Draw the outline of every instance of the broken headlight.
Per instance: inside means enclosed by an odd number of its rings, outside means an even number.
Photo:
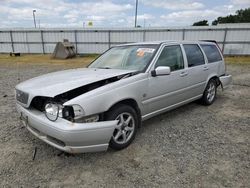
[[[61,109],[63,110],[61,111],[59,116],[64,118],[68,120],[73,120],[73,119],[75,120],[81,118],[85,115],[83,108],[79,105],[72,105],[70,106],[65,106]]]
[[[59,104],[51,103],[47,103],[45,106],[45,114],[48,119],[52,121],[56,121],[58,118],[59,117],[64,118],[71,121],[74,119],[78,119],[83,117],[85,115],[84,111],[82,107],[78,105],[67,106],[63,106]]]
[[[77,119],[82,118],[85,114],[83,108],[79,105],[72,105],[72,106],[74,113],[74,118]]]

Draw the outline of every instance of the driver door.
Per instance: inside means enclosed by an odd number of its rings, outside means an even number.
[[[171,71],[169,75],[162,75],[154,77],[151,75],[149,75],[148,86],[147,99],[143,101],[144,104],[147,110],[147,114],[156,114],[161,112],[165,110],[172,105],[179,103],[186,100],[185,88],[188,87],[188,83],[187,78],[188,73],[184,65],[184,60],[182,52],[180,45],[170,45],[164,47],[161,52],[158,59],[155,64],[153,68],[154,69],[159,66],[169,66]]]

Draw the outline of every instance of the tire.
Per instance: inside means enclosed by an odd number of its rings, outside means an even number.
[[[111,148],[115,150],[120,150],[125,148],[131,144],[131,143],[134,139],[138,129],[139,121],[138,115],[135,110],[135,109],[128,105],[122,104],[114,106],[111,110],[109,110],[106,115],[106,120],[119,120],[117,127],[115,129],[110,141],[109,146]]]
[[[203,94],[202,99],[201,97],[202,104],[207,106],[213,104],[214,100],[215,101],[217,93],[217,85],[216,80],[212,79],[208,81],[208,83]]]

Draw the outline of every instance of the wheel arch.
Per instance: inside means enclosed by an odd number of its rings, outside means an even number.
[[[220,80],[218,76],[214,76],[209,79],[210,80],[212,79],[216,81],[217,88],[221,83]]]
[[[126,98],[128,99],[123,99],[111,105],[107,111],[109,111],[114,108],[118,105],[124,104],[125,105],[131,106],[136,112],[138,116],[139,122],[139,127],[141,127],[141,111],[136,100],[131,98]]]
[[[211,79],[215,80],[216,82],[217,88],[221,83],[219,77],[216,75],[211,75],[207,80],[206,85],[207,87],[207,85]]]

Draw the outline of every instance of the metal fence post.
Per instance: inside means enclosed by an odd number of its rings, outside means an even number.
[[[75,42],[76,54],[78,54],[78,48],[77,35],[77,30],[74,30],[74,34]]]
[[[14,53],[15,52],[14,48],[13,37],[11,29],[10,32],[10,36],[11,42],[12,52]]]
[[[183,29],[182,32],[182,40],[185,40],[185,29]]]
[[[108,48],[112,47],[111,46],[111,32],[112,31],[108,30]]]
[[[41,42],[42,46],[43,54],[45,54],[44,42],[43,35],[43,31],[41,29]]]
[[[222,47],[222,53],[224,54],[225,45],[227,34],[228,28],[225,28],[224,37]]]
[[[27,48],[28,52],[29,54],[30,52],[30,45],[28,41],[28,31],[25,31],[25,44]]]
[[[146,40],[146,30],[144,28],[143,33],[143,42],[147,41]]]

